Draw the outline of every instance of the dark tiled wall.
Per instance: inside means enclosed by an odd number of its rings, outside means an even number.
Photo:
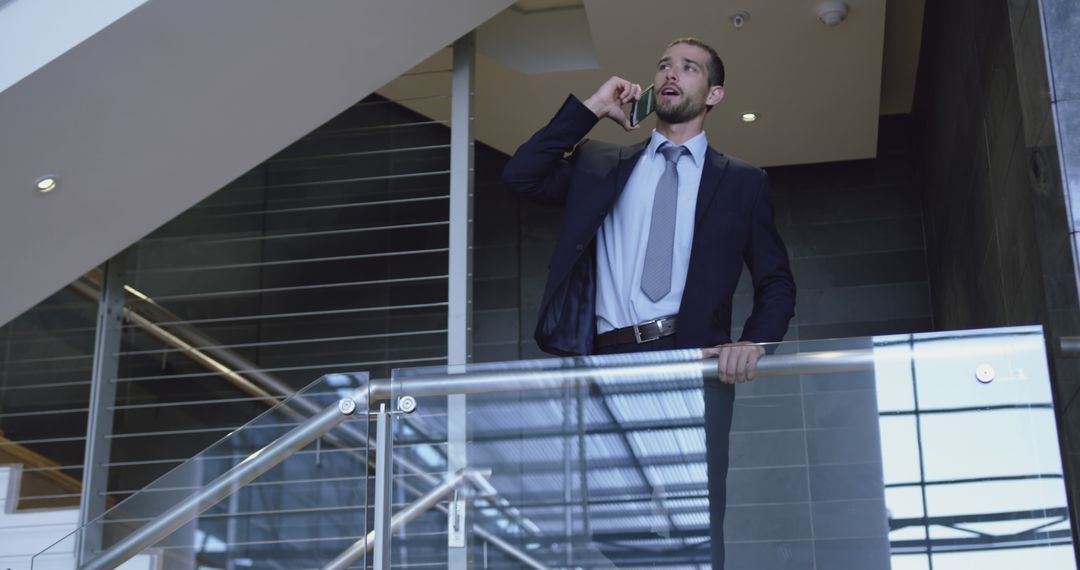
[[[923,238],[923,222],[916,178],[909,117],[904,116],[882,117],[879,129],[878,158],[869,160],[769,168],[778,227],[788,247],[798,291],[798,301],[788,340],[809,340],[924,331],[932,329]],[[735,337],[752,304],[752,294],[747,273],[743,274],[733,321]]]
[[[1005,2],[988,2],[977,18],[971,18],[965,2],[930,3],[927,10],[915,113],[925,202],[931,289],[936,325],[942,329],[972,328],[1043,322],[1045,311],[1039,279],[1043,269],[1036,244],[1036,219],[1021,118],[1021,100],[1016,78],[1009,14]]]
[[[815,568],[855,568],[873,570],[889,568],[889,522],[885,504],[877,397],[872,373],[859,372],[780,378],[764,378],[738,388],[731,438],[730,469],[727,482],[728,506],[725,526],[729,567],[804,570]],[[808,351],[866,349],[872,344],[864,339],[816,342],[803,348]]]
[[[1077,67],[1075,31],[1080,20],[1080,6],[1073,0],[956,0],[927,3],[914,116],[924,199],[933,312],[937,328],[952,329],[1036,323],[1045,326],[1067,473],[1080,473],[1080,415],[1072,404],[1080,386],[1080,360],[1061,353],[1059,338],[1080,334],[1080,310],[1075,269],[1075,197],[1077,184],[1068,184],[1068,173],[1080,170],[1080,155],[1070,141],[1080,117],[1075,100],[1080,89]],[[1072,497],[1077,497],[1076,475],[1070,476]]]
[[[505,188],[501,181],[501,171],[507,159],[506,155],[478,143],[475,150],[474,207],[473,356],[477,362],[519,359],[519,330],[523,315],[521,305],[523,276],[521,272],[522,263],[526,256],[522,252],[520,232],[524,229],[520,226],[521,213],[517,198]],[[531,315],[524,315],[525,319],[533,319]]]
[[[1040,243],[1047,241],[1049,253],[1056,255],[1053,275],[1046,279],[1049,317],[1060,336],[1080,336],[1080,311],[1076,297],[1077,278],[1074,269],[1080,253],[1080,56],[1080,42],[1076,33],[1080,28],[1080,3],[1073,0],[1029,0],[1025,2],[1014,1],[1014,14],[1020,13],[1020,7],[1025,4],[1019,39],[1029,38],[1025,43],[1031,46],[1023,58],[1017,56],[1019,71],[1031,70],[1040,80],[1049,69],[1049,82],[1032,85],[1021,91],[1030,102],[1025,108],[1025,122],[1030,113],[1037,118],[1038,134],[1030,146],[1038,164],[1043,167],[1037,188],[1040,199],[1049,203],[1044,208],[1054,216],[1054,234],[1040,238]],[[1075,513],[1076,498],[1080,495],[1080,423],[1080,415],[1075,396],[1080,390],[1080,361],[1073,355],[1061,354],[1058,349],[1053,360],[1062,400],[1061,422],[1069,466],[1073,474],[1073,499]],[[1045,33],[1046,59],[1039,57],[1040,23]]]

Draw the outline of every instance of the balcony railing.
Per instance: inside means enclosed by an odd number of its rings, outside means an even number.
[[[696,567],[709,562],[709,473],[706,460],[703,390],[716,381],[715,360],[702,359],[699,350],[676,351],[397,370],[389,380],[370,380],[363,374],[329,374],[53,546],[53,551],[99,543],[82,568],[112,568],[153,545],[169,559],[225,568],[447,567],[463,551],[476,567],[585,568]],[[729,568],[919,568],[955,566],[1075,568],[1065,489],[1042,332],[1035,327],[778,344],[760,362],[757,380],[738,386],[729,441],[725,541]],[[448,396],[468,394],[465,415],[448,410]]]

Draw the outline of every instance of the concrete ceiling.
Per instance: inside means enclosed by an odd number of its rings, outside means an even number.
[[[922,25],[922,1],[846,0],[851,12],[843,23],[830,28],[818,20],[815,0],[670,0],[662,4],[649,0],[523,0],[479,28],[475,99],[476,139],[509,154],[548,120],[569,92],[583,99],[613,73],[648,86],[660,54],[673,37],[696,36],[715,46],[726,63],[726,99],[712,112],[706,124],[709,141],[720,150],[763,166],[787,165],[870,158],[875,156],[879,115],[910,112]],[[445,74],[423,73],[401,77],[378,91],[397,101],[447,91]],[[636,142],[646,136],[643,131],[628,133],[607,120],[592,131],[590,137],[622,143]],[[449,118],[448,101],[428,98],[405,102],[414,110],[435,118]],[[449,51],[442,51],[418,66],[414,71],[432,71],[451,68]],[[750,16],[741,30],[734,27],[729,17],[744,10]],[[748,110],[759,114],[759,121],[745,124],[739,117]]]
[[[57,49],[17,48],[0,56],[6,61],[23,58],[43,60],[34,72],[17,65],[0,66],[0,80],[11,83],[0,96],[0,325],[6,322],[139,239],[510,5],[511,0],[375,0],[335,2],[244,0],[108,0],[108,17],[80,26],[70,21],[87,16],[79,0],[14,0],[0,6],[1,30],[35,30],[35,41],[56,43]],[[59,174],[59,188],[45,195],[35,191],[34,180],[45,174]],[[5,35],[0,47],[13,42]]]

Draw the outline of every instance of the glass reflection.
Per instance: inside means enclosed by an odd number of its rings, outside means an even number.
[[[808,569],[1075,568],[1063,476],[1041,328],[1028,328],[788,343],[775,346],[775,361],[788,363],[738,389],[730,445],[725,534],[729,568]],[[451,500],[464,499],[476,546],[488,568],[520,567],[524,557],[551,568],[691,568],[709,563],[709,485],[704,434],[702,364],[694,350],[633,356],[561,359],[402,370],[372,394],[417,397],[417,411],[394,415],[393,509],[399,512],[444,480],[451,464],[491,471],[484,484],[461,485]],[[254,483],[248,491],[257,494],[286,483],[291,491],[237,507],[250,514],[291,496],[299,502],[274,509],[341,509],[326,492],[330,480],[344,483],[352,511],[350,537],[336,531],[338,522],[319,514],[326,526],[308,528],[306,557],[319,542],[328,556],[371,519],[364,482],[365,454],[350,456],[329,479],[294,475],[328,469],[337,450],[315,446],[292,459],[299,472]],[[448,562],[448,499],[409,524],[392,542],[394,564],[445,568]],[[177,544],[208,556],[233,541],[215,510]],[[329,375],[318,394],[331,400],[350,384],[350,375]],[[865,366],[805,367],[800,361],[820,362],[844,352]],[[460,418],[445,396],[468,392],[467,414]],[[199,462],[184,484],[205,480],[214,465]],[[257,562],[271,556],[250,549],[240,554]],[[296,422],[291,416],[264,427],[278,429]],[[465,424],[468,441],[449,441]],[[262,444],[265,430],[245,429]],[[298,533],[293,522],[285,522],[281,532]],[[317,484],[304,491],[299,482]]]
[[[890,516],[890,537],[893,568],[983,568],[989,570],[1020,568],[1075,568],[1062,468],[1042,333],[1037,327],[876,338],[875,351],[883,357],[881,363],[907,354],[911,366],[882,365],[875,370],[879,404],[886,500]]]
[[[779,374],[739,386],[731,442],[726,538],[729,566],[786,569],[835,568],[1016,568],[1023,567],[1074,568],[1063,480],[1041,329],[1027,328],[778,344],[775,356],[820,360],[826,351],[871,352],[873,369]],[[438,376],[453,384],[466,377],[483,379],[487,388],[468,395],[468,462],[493,469],[491,481],[499,496],[476,500],[476,523],[553,567],[611,568],[696,567],[707,562],[709,525],[701,379],[693,379],[682,363],[659,375],[649,366],[684,361],[690,353],[622,355],[619,361],[591,358],[554,359],[395,371],[395,395],[410,394],[415,380]],[[397,453],[446,458],[445,398],[429,391],[420,407],[433,416],[406,418],[395,446]],[[446,519],[434,516],[407,538],[394,539],[396,551],[412,560],[439,561],[438,537]],[[487,549],[492,558],[513,567],[513,559]],[[979,380],[975,371],[990,368],[994,378]],[[422,463],[437,471],[441,461],[429,459]]]

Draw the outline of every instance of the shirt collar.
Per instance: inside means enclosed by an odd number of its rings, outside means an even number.
[[[708,144],[704,129],[699,134],[687,141],[682,145],[688,149],[696,167],[700,167],[703,163]],[[661,144],[666,142],[675,144],[654,129],[646,151],[650,159],[654,158]]]

